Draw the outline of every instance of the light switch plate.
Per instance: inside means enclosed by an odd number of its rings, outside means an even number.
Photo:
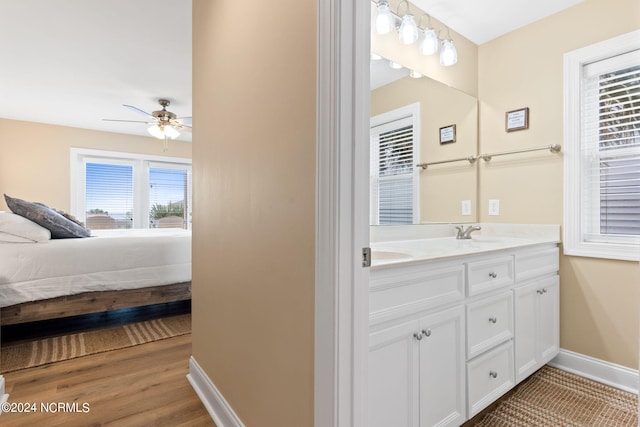
[[[468,216],[472,215],[471,202],[471,200],[462,200],[461,205],[461,214],[464,216]]]
[[[489,199],[489,204],[488,215],[493,216],[498,216],[500,211],[500,201],[497,199],[491,199],[490,201]]]

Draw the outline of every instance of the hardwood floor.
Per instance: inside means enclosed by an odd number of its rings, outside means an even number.
[[[132,426],[155,426],[216,426],[213,422],[187,380],[188,360],[191,354],[191,334],[108,352],[5,374],[6,392],[10,394],[9,403],[36,403],[37,413],[3,413],[0,417],[0,425],[9,427],[18,426]],[[46,413],[41,411],[41,403],[50,404],[59,402],[71,404],[78,402],[78,412],[66,412]],[[89,404],[89,412],[82,412],[84,402]]]

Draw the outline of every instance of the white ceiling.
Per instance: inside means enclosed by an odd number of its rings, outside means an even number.
[[[180,116],[191,116],[192,93],[191,76],[191,0],[0,0],[0,117],[116,132],[149,136],[144,123],[117,123],[102,121],[103,118],[134,120],[146,120],[143,116],[124,108],[122,104],[134,105],[147,112],[160,109],[156,99],[165,97],[172,102],[168,109]],[[179,139],[191,141],[191,135],[183,132]]]
[[[582,2],[584,0],[411,0],[416,6],[476,44],[480,45],[509,32]]]
[[[103,118],[144,121],[144,117],[124,108],[122,104],[134,105],[147,112],[159,109],[157,98],[168,98],[171,102],[169,109],[180,117],[191,116],[192,89],[191,76],[191,0],[0,0],[0,117],[5,118],[148,136],[144,123],[105,122]],[[580,2],[580,0],[411,0],[414,4],[477,44],[482,43]],[[191,135],[183,132],[179,139],[191,140]]]

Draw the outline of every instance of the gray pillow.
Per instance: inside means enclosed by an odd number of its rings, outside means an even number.
[[[52,239],[75,238],[90,237],[90,231],[76,223],[66,218],[62,215],[45,205],[40,203],[36,203],[10,197],[5,194],[4,196],[8,207],[14,213],[30,220],[50,231]]]

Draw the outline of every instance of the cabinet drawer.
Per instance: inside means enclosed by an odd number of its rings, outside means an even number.
[[[513,345],[513,341],[509,341],[467,363],[468,397],[468,416],[469,418],[475,415],[509,390],[514,386]]]
[[[513,317],[513,294],[509,291],[499,295],[483,299],[467,305],[467,356],[469,359],[474,357],[504,341],[513,337],[513,330],[514,326]]]
[[[465,269],[464,264],[452,264],[436,266],[413,266],[400,269],[379,270],[372,272],[370,283],[370,325],[393,319],[398,316],[412,314],[434,307],[451,302],[464,300]]]
[[[515,257],[515,263],[516,279],[519,283],[536,277],[551,273],[556,273],[559,269],[559,247],[552,247],[517,253]]]
[[[514,267],[513,256],[508,256],[496,257],[478,261],[470,262],[467,265],[468,287],[468,295],[471,296],[486,292],[506,286],[514,284]]]

